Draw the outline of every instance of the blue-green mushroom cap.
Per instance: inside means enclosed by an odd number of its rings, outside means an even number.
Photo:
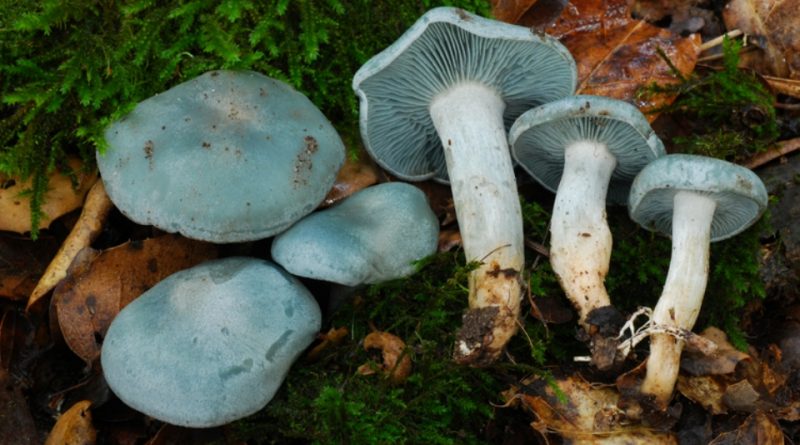
[[[429,10],[394,43],[365,63],[354,76],[353,87],[360,100],[360,129],[366,149],[378,164],[398,177],[414,181],[432,178],[447,183],[448,177],[442,146],[429,113],[430,103],[438,94],[459,83],[478,82],[495,89],[506,103],[504,118],[507,129],[520,114],[532,107],[570,95],[575,91],[577,75],[575,63],[569,51],[554,38],[534,32],[527,28],[480,17],[457,8],[441,7]]]
[[[187,237],[219,243],[247,241],[265,238],[278,233],[313,210],[329,191],[344,160],[345,148],[339,136],[326,118],[306,97],[283,82],[249,71],[211,71],[139,103],[132,112],[109,126],[104,134],[109,148],[96,158],[108,195],[121,212],[137,223],[155,226],[169,232],[179,232]]]
[[[271,250],[273,259],[294,275],[328,281],[351,286],[368,283],[376,283],[411,275],[415,270],[414,262],[434,253],[438,245],[439,223],[423,192],[410,184],[395,182],[381,184],[364,189],[350,196],[335,207],[313,213],[300,221],[274,239]]]
[[[273,263],[253,258],[234,257],[207,262],[169,276],[125,307],[113,321],[104,340],[101,361],[105,378],[113,392],[127,405],[150,416],[171,424],[198,428],[222,425],[256,412],[268,403],[281,385],[292,363],[313,340],[320,329],[321,315],[317,302],[301,283]]]
[[[732,237],[745,230],[758,220],[768,205],[768,196],[765,185],[757,175],[747,168],[719,159],[695,155],[673,154],[657,159],[643,169],[634,180],[629,197],[629,214],[631,218],[646,229],[671,236],[674,195],[680,191],[688,191],[704,195],[716,201],[716,205],[711,228],[710,241],[714,242]]]
[[[603,143],[618,161],[610,181],[607,194],[607,201],[613,204],[623,205],[627,203],[631,183],[636,175],[645,165],[666,153],[662,142],[655,133],[642,113],[634,106],[624,101],[598,96],[579,95],[565,98],[539,106],[522,114],[513,125],[509,133],[512,154],[517,163],[542,185],[553,192],[557,190],[563,173],[565,148],[574,142],[589,141]]]

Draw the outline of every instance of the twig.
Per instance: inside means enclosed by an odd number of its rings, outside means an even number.
[[[724,34],[707,41],[700,45],[698,52],[703,52],[708,50],[719,45],[723,42],[725,38],[735,38],[740,36],[744,34],[740,29],[735,29]]]
[[[763,165],[773,160],[797,150],[800,149],[800,138],[795,138],[776,143],[776,147],[772,148],[765,152],[759,153],[750,158],[741,164],[748,168],[754,169]]]

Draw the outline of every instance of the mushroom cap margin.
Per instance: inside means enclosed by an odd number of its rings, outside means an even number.
[[[617,163],[608,188],[607,201],[614,204],[623,205],[627,203],[630,186],[634,178],[644,166],[667,153],[662,142],[652,129],[643,114],[632,104],[615,99],[599,96],[579,95],[565,98],[539,106],[524,113],[516,120],[509,133],[512,155],[518,164],[542,185],[554,193],[557,189],[563,172],[564,162],[564,150],[569,144],[583,140],[592,140],[605,143],[609,151],[616,157]]]
[[[679,191],[689,191],[702,194],[715,200],[717,204],[712,223],[710,241],[714,242],[732,237],[745,230],[758,220],[766,209],[768,202],[768,196],[765,185],[757,175],[749,169],[720,159],[688,154],[672,154],[660,158],[647,165],[637,176],[632,184],[629,199],[629,216],[636,222],[648,230],[657,231],[670,237],[672,228],[673,197]]]

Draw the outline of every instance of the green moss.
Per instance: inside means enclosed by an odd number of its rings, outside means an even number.
[[[470,268],[463,266],[463,256],[456,253],[442,253],[425,260],[419,273],[410,278],[367,288],[333,316],[331,326],[348,328],[350,334],[343,344],[326,350],[314,363],[300,363],[289,376],[279,396],[260,414],[237,424],[240,433],[250,439],[284,437],[301,439],[317,443],[376,444],[385,443],[481,443],[482,430],[493,417],[492,403],[500,403],[499,392],[505,388],[488,369],[476,369],[458,366],[450,359],[455,332],[466,304],[467,291],[463,286]],[[357,371],[358,366],[376,358],[362,349],[360,342],[373,327],[403,338],[413,362],[412,374],[403,385],[394,386],[378,375],[362,376]]]
[[[667,86],[651,85],[643,94],[659,93],[678,94],[677,99],[671,104],[654,111],[681,114],[691,128],[691,135],[675,136],[672,142],[681,152],[698,154],[737,161],[764,150],[779,137],[773,96],[755,74],[738,67],[741,44],[738,40],[725,39],[723,43],[723,65],[719,70],[703,75],[694,74],[690,77],[683,77],[677,70],[673,71],[682,80],[678,84]]]
[[[101,130],[142,100],[211,69],[251,69],[288,82],[307,95],[329,117],[350,147],[358,146],[357,103],[350,86],[352,75],[368,58],[392,42],[427,9],[447,2],[487,16],[490,4],[484,0],[371,2],[367,0],[268,0],[262,1],[194,0],[158,2],[151,0],[129,0],[114,2],[95,0],[36,0],[19,7],[16,2],[2,2],[0,12],[0,174],[21,178],[34,177],[34,220],[46,187],[46,175],[69,154],[78,154],[92,167],[95,149],[105,148]]]

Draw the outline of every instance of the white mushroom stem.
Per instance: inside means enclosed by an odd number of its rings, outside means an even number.
[[[654,311],[652,320],[655,325],[672,326],[689,331],[693,328],[700,310],[707,283],[709,264],[709,253],[711,225],[716,207],[716,202],[709,197],[693,192],[681,191],[674,194],[672,227],[672,247],[670,264],[664,288]],[[680,357],[684,341],[667,334],[655,334],[651,336],[650,353],[646,366],[647,370],[641,389],[642,393],[655,396],[656,401],[664,407],[669,402],[679,373]]]
[[[441,93],[431,102],[430,115],[443,145],[455,208],[467,261],[480,261],[480,267],[471,273],[469,283],[469,305],[471,310],[489,309],[498,311],[486,325],[488,330],[480,342],[459,341],[456,347],[456,356],[467,362],[492,360],[498,356],[509,339],[516,332],[521,300],[521,283],[519,275],[524,263],[524,249],[521,212],[517,188],[503,118],[505,103],[497,91],[475,82],[463,82]]]
[[[605,144],[588,141],[576,141],[565,148],[565,161],[562,175],[557,191],[550,224],[551,236],[550,262],[566,295],[578,310],[580,324],[587,329],[586,317],[592,310],[610,305],[610,300],[604,285],[605,276],[608,272],[612,245],[612,238],[606,219],[606,198],[609,181],[617,163]]]

